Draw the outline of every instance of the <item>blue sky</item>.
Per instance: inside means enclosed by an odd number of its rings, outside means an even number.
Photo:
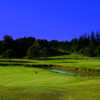
[[[70,40],[75,37],[79,37],[81,35],[85,33],[88,33],[92,31],[96,31],[100,32],[100,9],[99,4],[100,6],[100,1],[98,0],[1,0],[0,3],[0,39],[2,39],[5,34],[11,35],[14,39],[17,38],[27,36],[25,37],[32,36],[38,38],[52,40],[56,39],[57,40]]]

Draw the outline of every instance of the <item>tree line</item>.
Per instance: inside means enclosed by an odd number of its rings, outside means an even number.
[[[83,55],[92,57],[99,56],[100,56],[100,34],[98,33],[91,32],[91,35],[83,34],[85,35],[78,37],[80,38],[74,38],[70,41],[65,41],[51,40],[51,41],[39,39],[35,39],[34,37],[30,37],[26,38],[27,37],[17,39],[15,40],[10,36],[9,35],[5,35],[3,40],[1,41],[0,42],[0,57],[7,58],[21,58],[26,57],[30,58],[39,57],[43,57],[54,56],[66,54],[75,53],[83,54]]]

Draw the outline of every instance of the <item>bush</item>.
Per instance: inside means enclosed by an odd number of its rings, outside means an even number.
[[[95,55],[100,57],[100,46],[98,46],[95,51]]]
[[[92,48],[86,47],[88,48],[82,48],[79,52],[84,55],[86,56],[93,57],[95,56],[95,52],[93,48]]]
[[[7,58],[15,58],[15,52],[11,49],[9,49],[5,51],[2,55],[2,57]]]

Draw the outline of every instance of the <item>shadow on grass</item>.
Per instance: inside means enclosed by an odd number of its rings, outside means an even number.
[[[16,60],[18,61],[8,60],[0,60],[0,62],[4,62],[15,63],[34,63],[36,62],[24,61],[20,61]]]
[[[58,91],[53,89],[49,89],[49,88],[46,89],[42,87],[43,88],[36,87],[38,88],[34,87],[36,88],[28,87],[24,87],[26,88],[20,87],[7,87],[9,88],[5,87],[0,87],[0,100],[63,100],[59,98],[62,98],[62,91]]]

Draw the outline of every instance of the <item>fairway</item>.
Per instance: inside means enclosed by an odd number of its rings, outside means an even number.
[[[14,65],[10,66],[12,65],[8,66],[0,66],[0,100],[100,100],[100,78],[95,76],[96,77],[82,77],[66,75],[58,73],[52,72],[50,70],[41,68],[31,67],[27,67]],[[84,64],[82,65],[87,65],[87,68],[93,68],[99,69],[99,60],[97,59],[94,60],[94,63],[89,57],[88,61],[86,58],[82,60],[80,59],[78,60],[72,59],[58,60],[51,58],[54,60],[46,60],[48,61],[42,60],[28,60],[26,61],[34,62],[37,64],[55,64],[57,67],[57,63],[59,65],[63,65],[65,69],[68,66],[72,67],[75,64],[75,67]],[[98,60],[98,63],[95,68],[93,66]],[[80,63],[64,63],[66,62],[78,62]],[[91,60],[92,62],[92,66],[88,66],[90,65]],[[62,56],[58,57],[56,58],[62,58],[60,57]],[[58,63],[58,62],[62,62],[63,63]],[[64,57],[63,55],[62,59]],[[14,60],[15,62],[14,58],[12,61]],[[37,74],[35,73],[36,71],[37,73]]]

